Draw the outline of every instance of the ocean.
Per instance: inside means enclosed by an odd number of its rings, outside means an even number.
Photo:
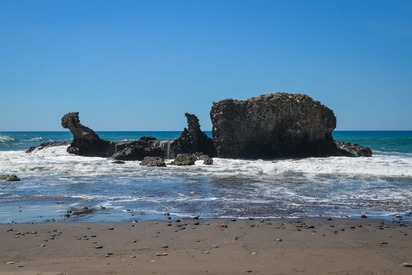
[[[0,132],[0,175],[15,174],[22,180],[17,182],[0,181],[0,223],[19,223],[53,221],[123,222],[166,219],[165,212],[176,218],[230,218],[245,219],[249,218],[360,217],[363,213],[369,217],[391,220],[400,215],[404,221],[412,221],[412,131],[336,131],[332,134],[336,140],[361,144],[372,148],[374,155],[370,158],[354,158],[342,157],[258,160],[226,159],[214,158],[214,165],[208,166],[199,161],[194,166],[184,167],[169,165],[164,168],[142,167],[139,161],[130,161],[123,164],[114,164],[111,159],[70,155],[66,151],[67,146],[52,147],[25,154],[26,149],[46,141],[72,141],[72,134],[68,131],[57,132]],[[101,138],[109,140],[124,140],[137,139],[142,136],[153,136],[161,140],[170,140],[178,137],[182,131],[161,132],[97,132]],[[87,213],[75,215],[76,210],[88,209]]]

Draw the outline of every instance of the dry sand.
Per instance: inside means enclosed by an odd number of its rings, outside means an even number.
[[[132,224],[128,223],[54,223],[0,225],[0,274],[170,274],[412,274],[412,267],[402,266],[403,263],[412,263],[412,227],[393,222],[364,219],[343,219],[263,220],[184,220],[180,222],[152,221]]]

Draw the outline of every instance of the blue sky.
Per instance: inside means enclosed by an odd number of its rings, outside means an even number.
[[[96,130],[182,130],[186,125],[184,112],[197,114],[204,130],[211,130],[209,112],[213,102],[228,98],[244,99],[262,94],[276,92],[305,93],[334,110],[338,123],[337,130],[412,130],[412,1],[348,1],[261,1],[210,1],[126,1],[87,1],[0,0],[0,130],[61,130],[60,119],[66,112],[79,111],[82,123]]]

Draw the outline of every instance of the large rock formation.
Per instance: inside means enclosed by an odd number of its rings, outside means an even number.
[[[263,158],[286,157],[299,157],[351,155],[348,151],[339,149],[334,142],[332,132],[336,126],[336,118],[332,110],[306,95],[296,94],[277,93],[254,97],[244,101],[239,100],[227,99],[213,104],[210,114],[213,126],[213,138],[218,156],[225,158]]]
[[[212,139],[208,137],[205,133],[201,131],[199,121],[195,115],[191,114],[185,113],[187,119],[187,123],[188,127],[184,129],[180,137],[175,140],[171,143],[171,149],[174,155],[188,153],[188,154],[201,153],[212,157],[216,156],[216,150]]]
[[[61,123],[62,127],[70,130],[73,135],[73,140],[67,150],[70,153],[78,155],[86,156],[111,157],[115,151],[115,145],[113,142],[100,139],[100,137],[91,129],[81,124],[79,119],[78,112],[74,112],[66,114],[62,118]]]
[[[142,160],[146,157],[173,158],[178,154],[189,153],[189,154],[198,153],[203,153],[212,156],[216,154],[212,139],[200,130],[200,126],[196,115],[185,114],[188,121],[188,128],[185,128],[180,137],[172,141],[160,141],[153,137],[143,137],[138,140],[117,142],[109,141],[101,139],[93,130],[81,124],[79,119],[78,112],[74,112],[63,115],[62,122],[62,126],[70,130],[73,135],[73,140],[67,150],[70,153],[85,156],[110,157],[117,160]],[[28,152],[32,151],[36,148],[31,148]]]

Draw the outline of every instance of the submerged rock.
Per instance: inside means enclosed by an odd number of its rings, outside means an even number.
[[[201,160],[203,160],[203,164],[206,165],[211,165],[213,164],[213,160],[210,156],[206,155],[203,155],[198,158]]]
[[[0,175],[0,180],[13,182],[14,181],[20,181],[20,178],[18,177],[14,174],[10,175]]]
[[[64,141],[47,141],[42,143],[38,146],[33,146],[26,150],[26,153],[30,153],[37,149],[37,150],[41,150],[45,148],[58,146],[62,146],[69,145],[69,143]]]
[[[348,151],[339,149],[333,140],[332,133],[336,126],[336,118],[332,110],[306,95],[300,94],[275,93],[256,97],[245,100],[226,99],[213,104],[210,114],[213,127],[213,138],[218,156],[225,158],[262,158],[295,157],[343,156],[352,155]],[[364,151],[359,149],[359,153]]]
[[[338,149],[345,154],[345,151],[347,156],[358,157],[362,157],[360,156],[367,157],[371,157],[372,155],[372,151],[370,148],[356,144],[352,144],[347,142],[335,142],[335,145],[336,143]]]

